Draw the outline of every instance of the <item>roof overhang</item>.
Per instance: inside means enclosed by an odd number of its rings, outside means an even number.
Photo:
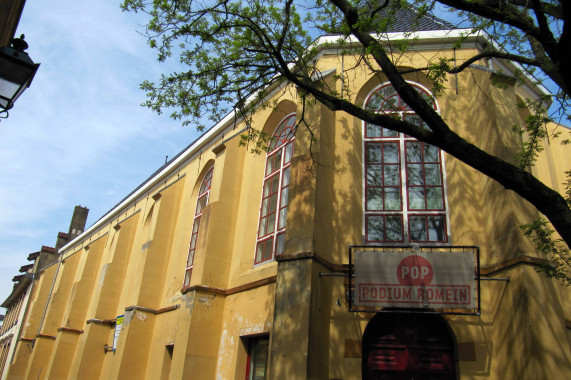
[[[0,46],[8,46],[8,45],[14,36],[25,4],[25,0],[3,0],[0,9]]]
[[[22,277],[21,281],[15,285],[13,291],[8,297],[0,306],[6,308],[8,308],[27,290],[33,279],[33,275],[29,273],[25,273]]]
[[[452,29],[450,30],[437,30],[409,32],[400,32],[376,34],[372,34],[372,36],[382,42],[386,42],[404,40],[416,40],[415,45],[422,45],[436,43],[444,43],[464,37],[466,42],[473,42],[478,40],[482,36],[472,32],[472,29]],[[352,44],[356,46],[360,45],[359,40],[353,35],[348,36],[334,35],[318,37],[310,47],[319,49],[331,46],[338,46]]]

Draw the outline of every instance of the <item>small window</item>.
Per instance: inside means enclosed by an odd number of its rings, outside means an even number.
[[[190,243],[187,262],[186,265],[184,282],[183,287],[185,288],[189,286],[192,274],[194,261],[194,257],[200,224],[201,218],[204,208],[208,205],[210,192],[212,181],[213,168],[211,168],[205,176],[201,184],[198,195],[195,212],[193,225],[191,233]]]
[[[265,380],[267,375],[267,366],[269,345],[269,341],[268,337],[262,337],[260,338],[250,339],[248,346],[248,359],[246,373],[246,380]]]

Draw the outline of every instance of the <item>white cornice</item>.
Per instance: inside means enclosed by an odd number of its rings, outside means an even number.
[[[420,45],[430,44],[463,38],[469,43],[483,37],[481,34],[474,34],[471,29],[453,29],[451,30],[444,30],[426,31],[410,32],[404,33],[402,32],[394,33],[372,34],[373,37],[385,42],[404,40],[416,40],[416,43]],[[356,37],[352,35],[346,37],[337,35],[319,37],[308,49],[316,48],[320,50],[327,47],[343,45],[359,45],[360,43]]]

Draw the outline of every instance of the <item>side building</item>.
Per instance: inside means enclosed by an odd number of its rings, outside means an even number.
[[[41,251],[29,255],[27,259],[33,263],[20,267],[20,275],[13,277],[14,286],[10,295],[0,306],[6,308],[6,313],[0,332],[0,379],[3,379],[3,374],[6,363],[13,352],[14,344],[17,340],[14,336],[18,336],[29,296],[33,279],[33,267],[35,262]],[[48,251],[52,248],[46,247],[42,247],[42,251]]]
[[[6,300],[0,306],[7,309],[3,324],[0,330],[0,379],[5,380],[7,377],[7,368],[13,356],[16,343],[19,339],[28,308],[30,296],[36,292],[38,286],[35,281],[40,276],[45,267],[49,267],[58,261],[58,250],[66,244],[70,242],[84,231],[89,209],[84,207],[76,206],[73,214],[68,233],[58,233],[55,247],[42,246],[40,251],[29,254],[27,258],[31,263],[23,266],[19,269],[21,274],[14,277],[13,280],[15,282],[13,290]]]
[[[540,213],[514,193],[437,148],[317,104],[305,109],[296,88],[285,84],[267,91],[276,107],[257,110],[251,121],[253,127],[271,137],[268,153],[252,154],[239,141],[247,126],[230,114],[180,153],[79,236],[59,250],[57,262],[36,273],[25,322],[9,368],[8,379],[375,379],[379,378],[510,379],[571,378],[571,299],[569,289],[535,271],[538,266],[549,264],[522,233],[520,226],[537,219]],[[487,151],[510,161],[523,143],[505,127],[524,121],[529,113],[516,105],[523,99],[543,96],[545,89],[512,80],[517,68],[495,59],[482,59],[448,80],[450,87],[435,99],[434,108],[459,132]],[[314,63],[330,87],[347,93],[353,103],[414,121],[418,119],[382,75],[372,75],[358,56],[342,55],[333,42],[323,45]],[[459,65],[482,49],[486,42],[481,36],[469,35],[458,48],[455,38],[468,31],[440,30],[442,24],[428,22],[429,31],[418,32],[409,51],[392,56],[406,68],[423,66],[427,59],[456,59]],[[570,149],[550,141],[533,170],[546,184],[563,193],[564,172],[571,159]],[[406,77],[423,96],[432,97],[430,79],[415,71]],[[304,125],[293,132],[303,113]],[[334,80],[334,74],[343,76],[343,83]],[[389,38],[404,38],[396,32]]]

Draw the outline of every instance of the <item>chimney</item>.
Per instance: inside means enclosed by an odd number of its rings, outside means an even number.
[[[73,214],[68,233],[70,241],[79,235],[84,231],[89,211],[89,209],[81,206],[76,206]]]

